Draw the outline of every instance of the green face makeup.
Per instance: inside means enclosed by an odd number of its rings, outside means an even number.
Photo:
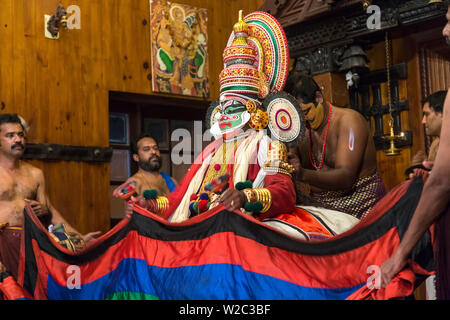
[[[218,122],[219,122],[219,126],[222,133],[226,133],[231,131],[240,127],[244,124],[242,115],[246,110],[245,106],[241,105],[231,105],[226,107],[221,117]]]

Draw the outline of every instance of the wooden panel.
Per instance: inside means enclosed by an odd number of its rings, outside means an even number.
[[[114,219],[123,219],[125,216],[125,212],[126,202],[119,198],[113,197],[112,194],[117,185],[111,185],[110,188],[109,192],[110,196],[111,218]]]
[[[149,22],[150,6],[147,0],[132,1],[114,0],[108,0],[106,4],[104,0],[108,20],[104,16],[101,20],[105,22],[102,27],[105,46],[104,53],[105,62],[103,71],[105,75],[111,73],[115,76],[104,76],[105,85],[110,90],[139,93],[152,94],[151,85],[151,67],[145,68],[151,65],[150,44],[150,29]],[[222,54],[233,26],[237,21],[239,8],[244,10],[244,15],[255,10],[262,4],[263,0],[239,1],[235,0],[221,1],[180,0],[175,3],[192,5],[201,8],[206,8],[208,17],[208,43],[210,86],[211,96],[209,100],[218,98],[219,89],[218,76],[223,67]],[[189,98],[196,100],[201,100],[201,98]],[[177,96],[184,99],[189,97]],[[108,40],[108,36],[113,37]],[[155,94],[159,96],[165,94]]]
[[[401,154],[396,156],[386,156],[383,150],[377,151],[377,161],[380,172],[388,190],[389,190],[405,180],[404,171],[410,166],[411,157],[419,150],[423,147],[423,132],[421,123],[421,96],[419,70],[419,62],[418,49],[414,39],[407,37],[396,39],[391,42],[392,50],[391,65],[407,62],[408,72],[408,80],[399,80],[399,100],[407,99],[409,102],[409,111],[401,112],[401,122],[402,130],[412,130],[413,142],[412,147],[401,148]],[[369,60],[369,66],[370,70],[385,68],[386,60],[385,45],[384,40],[374,45],[367,53]],[[382,104],[387,103],[388,99],[387,86],[382,84]],[[383,118],[385,134],[389,129],[388,122],[389,118],[387,114]]]
[[[46,188],[53,206],[63,215],[70,224],[83,233],[99,230],[106,232],[109,228],[109,165],[105,164],[91,164],[75,162],[45,162],[33,160],[28,162],[43,170],[46,181]],[[107,177],[107,184],[103,183],[104,177]]]
[[[324,73],[313,77],[314,79],[321,88],[326,101],[330,101],[334,105],[341,107],[345,107],[349,106],[349,97],[348,93],[347,84],[344,74],[332,73]]]
[[[12,5],[12,1],[0,0],[0,42],[0,65],[0,112],[6,112],[6,110],[12,110],[13,103],[13,70],[14,64],[9,62],[13,61],[13,52],[14,52],[12,44],[14,26],[13,22]]]
[[[109,91],[120,91],[151,95],[150,46],[150,28],[149,23],[150,5],[148,0],[76,0],[61,3],[66,6],[74,4],[81,8],[81,30],[61,30],[59,40],[49,40],[44,37],[44,14],[54,15],[60,0],[0,0],[0,112],[17,112],[30,123],[29,142],[92,146],[109,146],[108,114],[109,110]],[[110,217],[109,184],[110,169],[108,164],[93,164],[70,162],[50,162],[30,161],[35,165],[43,169],[47,182],[51,200],[73,226],[81,231],[108,230]],[[238,1],[234,0],[220,1],[180,0],[176,2],[208,9],[209,67],[211,100],[219,96],[218,76],[223,66],[222,53],[237,17],[239,8],[246,14],[259,8],[263,0]],[[159,93],[158,97],[170,97]],[[207,99],[196,99],[203,102]]]

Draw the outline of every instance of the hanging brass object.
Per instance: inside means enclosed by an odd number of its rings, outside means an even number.
[[[431,0],[427,3],[429,4],[436,3],[441,3],[444,1],[440,0]]]
[[[394,132],[393,124],[390,124],[390,135],[386,136],[383,136],[383,139],[390,141],[390,145],[389,149],[384,150],[386,156],[392,156],[399,155],[401,151],[401,149],[395,147],[395,141],[398,140],[405,140],[406,138],[403,132],[402,131],[399,135],[395,135]]]
[[[391,81],[390,80],[390,54],[388,37],[388,33],[386,31],[385,36],[386,62],[387,76],[387,86],[388,94],[389,114],[390,118],[389,120],[390,134],[386,136],[382,136],[383,139],[390,142],[390,147],[384,151],[387,156],[391,156],[400,155],[401,149],[395,147],[395,140],[405,140],[406,138],[403,132],[397,135],[394,132],[394,120],[392,114],[392,103],[390,85]]]

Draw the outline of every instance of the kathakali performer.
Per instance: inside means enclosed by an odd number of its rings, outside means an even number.
[[[289,55],[287,42],[283,29],[275,18],[264,12],[254,12],[243,18],[240,10],[239,20],[235,25],[223,54],[224,68],[220,74],[220,98],[212,103],[207,113],[207,124],[216,140],[207,146],[196,160],[176,190],[167,196],[158,196],[155,191],[144,194],[145,199],[138,200],[138,204],[158,214],[172,222],[181,222],[221,204],[229,210],[240,210],[275,227],[284,229],[288,232],[295,230],[293,235],[305,240],[329,238],[354,225],[358,220],[351,216],[337,211],[307,207],[296,207],[296,192],[292,177],[294,168],[287,162],[287,149],[285,143],[301,141],[305,134],[305,120],[297,100],[283,90],[288,74]],[[124,186],[121,197],[127,198],[128,189]],[[327,215],[331,223],[325,223],[321,215]]]

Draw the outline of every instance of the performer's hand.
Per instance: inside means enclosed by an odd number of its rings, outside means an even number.
[[[120,186],[116,188],[113,190],[113,191],[112,195],[117,198],[121,197],[120,196],[121,191]]]
[[[125,215],[127,218],[131,217],[131,216],[133,212],[133,208],[135,201],[136,203],[136,199],[133,195],[128,202],[127,200],[125,206]]]
[[[231,211],[233,211],[242,208],[247,201],[247,199],[244,193],[245,192],[240,191],[236,189],[227,189],[221,196],[219,200],[220,203],[224,204],[227,209]]]
[[[396,253],[395,252],[393,256],[392,256],[387,260],[383,263],[381,265],[380,275],[381,279],[381,283],[380,283],[382,288],[385,288],[391,281],[405,266],[407,262],[407,258],[402,257],[398,254]]]
[[[414,179],[418,177],[421,177],[426,173],[428,172],[424,170],[419,168],[417,168],[412,171],[414,172],[409,174],[409,179]]]
[[[46,207],[41,204],[40,202],[33,200],[28,199],[24,199],[27,205],[30,205],[34,213],[38,216],[39,216],[43,215],[47,213]]]
[[[147,202],[143,196],[139,196],[137,197],[131,196],[130,200],[126,202],[125,212],[125,216],[130,218],[133,212],[133,207],[135,203],[141,207],[148,209],[148,205]]]
[[[292,165],[294,169],[295,176],[297,177],[297,180],[301,180],[302,167],[301,164],[299,157],[297,153],[292,151],[292,149],[289,149],[289,151],[287,155],[288,161],[288,163]]]
[[[125,210],[125,216],[128,217],[126,218],[131,217],[131,216],[133,212],[133,208],[134,202],[132,201],[128,201],[127,203],[126,201]]]
[[[102,231],[98,231],[89,233],[86,234],[81,236],[84,241],[86,245],[90,242],[97,239],[95,238],[102,233],[100,232]]]

